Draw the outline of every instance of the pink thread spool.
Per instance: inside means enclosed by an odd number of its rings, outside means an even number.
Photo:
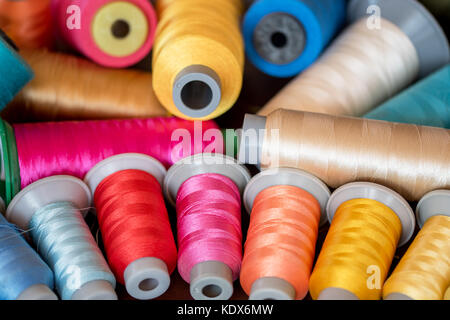
[[[67,44],[98,64],[108,67],[121,68],[133,65],[145,58],[152,48],[157,21],[156,14],[149,0],[129,0],[125,1],[109,0],[53,0],[52,5],[52,11],[58,36]]]

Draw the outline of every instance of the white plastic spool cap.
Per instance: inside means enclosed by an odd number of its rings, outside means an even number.
[[[49,288],[45,285],[41,284],[37,284],[32,286],[31,286],[25,290],[18,296],[16,300],[58,300],[58,298],[54,292]]]
[[[262,150],[264,139],[264,132],[266,125],[266,117],[249,114],[246,114],[244,120],[242,130],[240,131],[239,142],[239,150],[238,157],[239,161],[243,163],[255,165],[259,168],[261,164],[262,158]]]
[[[134,261],[128,265],[124,272],[124,277],[126,290],[132,297],[142,300],[154,299],[162,295],[170,287],[170,277],[167,266],[164,261],[154,257],[145,257]],[[85,180],[89,186],[93,194],[100,183],[109,176],[120,171],[127,170],[140,170],[152,175],[162,185],[166,174],[166,170],[162,164],[157,160],[147,155],[135,153],[127,153],[110,157],[100,162],[87,173]]]
[[[72,300],[118,300],[117,294],[116,294],[114,289],[110,282],[103,280],[95,280],[85,283],[79,290],[75,291],[71,299]]]
[[[296,296],[296,292],[293,286],[289,283],[283,279],[275,277],[264,277],[256,280],[252,285],[249,300],[294,300]]]
[[[450,217],[450,190],[435,190],[424,195],[419,202],[416,207],[416,217],[419,225],[421,229],[426,221],[430,218],[436,215],[442,215]]]
[[[234,182],[242,194],[246,185],[250,179],[250,174],[246,168],[233,158],[222,154],[212,154],[204,153],[185,158],[175,164],[169,169],[164,182],[164,193],[166,197],[172,205],[176,205],[176,199],[180,186],[187,180],[193,176],[210,173],[220,174],[229,178]],[[221,300],[229,299],[233,293],[233,282],[231,269],[226,265],[219,261],[208,261],[197,264],[193,267],[190,274],[190,291],[193,299],[204,300],[208,299]]]
[[[208,116],[218,108],[221,100],[221,84],[220,79],[216,72],[207,66],[199,65],[192,65],[182,70],[177,76],[174,83],[172,92],[174,104],[181,113],[192,118],[200,118]]]

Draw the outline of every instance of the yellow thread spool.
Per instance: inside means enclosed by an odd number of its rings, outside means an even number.
[[[112,2],[102,7],[96,14],[91,25],[92,31],[92,35],[97,46],[103,51],[114,57],[124,57],[132,54],[142,47],[148,37],[149,27],[145,14],[135,5],[131,3],[121,2]],[[116,17],[116,19],[111,19],[111,17]]]
[[[376,300],[381,298],[382,287],[385,280],[395,253],[397,245],[402,245],[409,240],[414,230],[415,220],[412,210],[406,201],[397,193],[383,186],[371,183],[357,182],[345,185],[337,189],[330,198],[327,207],[327,214],[331,225],[310,279],[310,292],[313,299],[330,300],[345,300],[349,299]]]
[[[419,224],[422,228],[414,240],[390,277],[386,282],[383,289],[383,298],[389,300],[404,300],[408,299],[423,300],[439,300],[448,299],[448,288],[450,284],[450,191],[446,190],[438,190],[426,194],[419,202],[417,206],[416,213]]]
[[[153,53],[153,85],[156,95],[165,108],[175,115],[182,118],[203,120],[215,118],[229,110],[238,98],[242,86],[244,59],[244,47],[239,25],[243,8],[240,0],[217,0],[213,1],[203,0],[159,0],[156,6],[160,18],[157,30]]]

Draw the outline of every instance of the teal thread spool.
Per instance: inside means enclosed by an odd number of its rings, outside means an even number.
[[[406,123],[446,128],[450,130],[450,64],[444,67],[399,94],[365,115],[365,118],[395,122]]]
[[[33,77],[33,72],[26,62],[19,56],[11,40],[0,29],[0,110],[2,110]]]

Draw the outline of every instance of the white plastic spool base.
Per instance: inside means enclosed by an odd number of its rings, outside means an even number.
[[[224,263],[217,261],[207,261],[205,262],[199,263],[192,268],[190,274],[190,292],[192,297],[196,300],[229,300],[233,294],[233,278],[231,269]]]
[[[167,266],[163,261],[154,257],[145,257],[134,261],[128,265],[124,272],[124,277],[126,290],[132,297],[142,300],[147,300],[157,298],[166,292],[170,285],[170,277]],[[127,170],[140,170],[151,175],[162,185],[166,174],[166,170],[162,164],[157,160],[147,155],[135,153],[127,153],[110,157],[100,162],[87,173],[85,180],[91,190],[92,194],[95,194],[96,189],[101,182],[109,176],[120,171]]]
[[[58,300],[58,298],[54,292],[48,287],[45,285],[41,284],[37,284],[30,287],[25,290],[18,296],[16,300]]]
[[[264,277],[256,280],[252,285],[249,300],[294,300],[296,296],[296,291],[294,287],[288,282],[283,279],[275,277]]]

